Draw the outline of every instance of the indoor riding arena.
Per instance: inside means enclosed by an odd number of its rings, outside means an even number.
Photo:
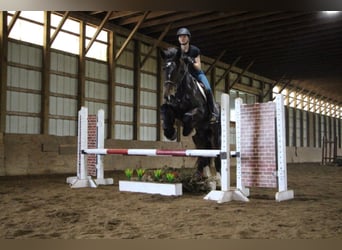
[[[232,11],[164,11],[0,11],[0,239],[337,239],[342,240],[342,35],[342,12]],[[210,121],[210,100],[203,82],[197,84],[190,67],[202,72],[209,82],[219,117]],[[185,89],[183,79],[191,79],[194,84],[191,91],[200,91],[199,98],[180,97]],[[200,52],[194,56],[186,56],[188,45],[197,46]],[[170,47],[186,49],[169,57],[163,52]],[[207,141],[219,143],[216,147],[202,139],[216,133],[220,136]],[[166,121],[175,129],[171,139],[168,135]],[[205,102],[203,111],[197,104]],[[195,105],[187,110],[185,103]],[[206,120],[195,120],[202,115]],[[179,44],[182,38],[188,42]],[[169,104],[167,113],[163,108]],[[211,129],[201,133],[202,128]]]

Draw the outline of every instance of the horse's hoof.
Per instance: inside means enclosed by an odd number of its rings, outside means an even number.
[[[174,140],[178,137],[177,136],[176,130],[170,139],[169,137],[169,140],[173,141]]]
[[[197,170],[193,175],[193,179],[196,181],[202,181],[203,179],[203,173]]]
[[[207,183],[208,189],[212,191],[212,190],[216,190],[217,189],[216,182],[217,181],[210,181]]]
[[[221,186],[221,175],[218,171],[216,174],[215,180],[216,182],[216,186],[220,188]]]
[[[193,129],[190,127],[186,126],[184,127],[183,128],[183,136],[187,136],[191,133]]]
[[[203,176],[206,177],[211,177],[211,173],[210,168],[211,167],[207,166],[203,168]]]
[[[172,141],[176,139],[177,137],[177,133],[175,129],[173,133],[174,134],[168,133],[165,132],[164,134],[167,139]]]

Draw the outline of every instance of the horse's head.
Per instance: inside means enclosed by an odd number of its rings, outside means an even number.
[[[165,74],[164,78],[164,99],[169,102],[173,99],[177,90],[178,84],[180,84],[181,79],[180,78],[181,71],[180,70],[180,66],[183,62],[180,60],[181,56],[180,50],[179,50],[175,48],[169,48],[161,51],[161,56],[164,61],[164,65],[163,69]]]

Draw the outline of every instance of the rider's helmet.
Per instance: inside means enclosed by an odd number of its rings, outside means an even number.
[[[183,28],[178,29],[177,33],[177,37],[181,35],[187,35],[190,39],[191,35],[190,31],[186,28],[183,27]]]

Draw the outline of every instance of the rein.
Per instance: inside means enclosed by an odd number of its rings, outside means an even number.
[[[177,83],[169,79],[164,81],[164,86],[169,84],[173,86],[177,86]],[[185,76],[189,71],[188,72],[188,67],[185,67],[185,68],[184,72],[182,76],[178,82],[179,82],[181,83],[185,77]],[[178,73],[180,70],[181,69],[178,69]]]

